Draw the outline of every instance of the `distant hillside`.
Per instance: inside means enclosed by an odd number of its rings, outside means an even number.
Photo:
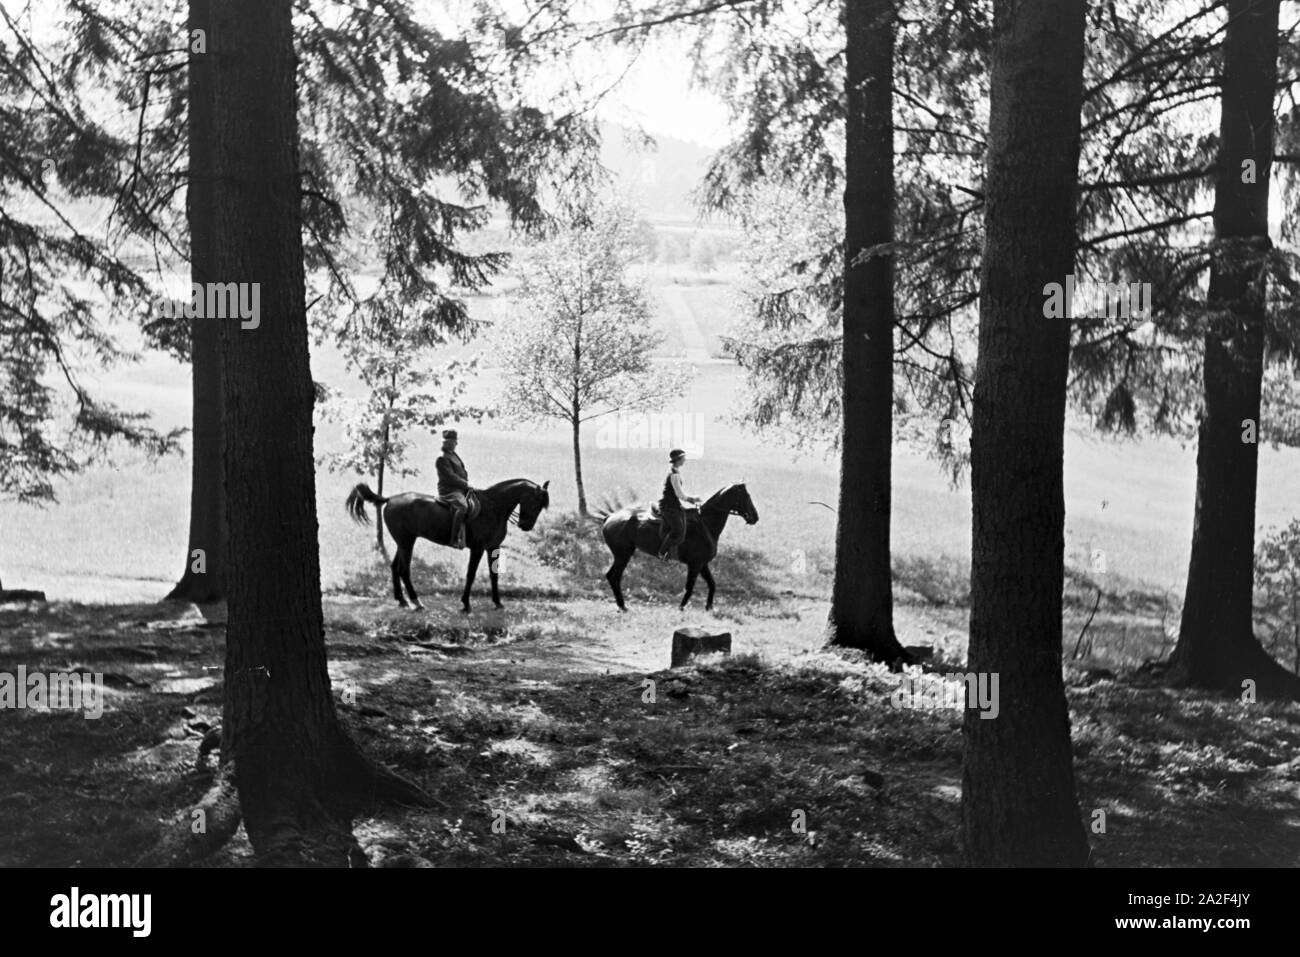
[[[654,147],[645,148],[640,137],[626,127],[608,123],[601,126],[602,143],[601,162],[612,172],[620,189],[626,192],[650,220],[695,220],[698,212],[691,195],[699,185],[716,151],[698,144],[668,136],[653,135]]]

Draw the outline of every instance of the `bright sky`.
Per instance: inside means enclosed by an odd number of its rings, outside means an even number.
[[[595,111],[601,119],[717,148],[727,141],[728,108],[716,95],[691,86],[687,40],[680,34],[664,31],[656,33],[635,59],[627,46],[611,43],[592,44],[538,77],[539,86],[578,81],[587,95],[607,90]],[[430,17],[430,22],[449,35],[456,33],[457,25],[476,15],[474,0],[416,0],[416,8]],[[607,18],[615,5],[609,0],[574,0],[563,5],[576,23],[594,23]],[[503,0],[503,5],[512,11],[517,22],[525,22],[540,0]]]
[[[657,43],[644,51],[621,82],[597,109],[603,119],[630,126],[639,126],[653,134],[664,134],[713,148],[721,147],[728,139],[728,110],[722,100],[712,93],[692,86],[690,82],[690,63],[684,52],[670,43]]]

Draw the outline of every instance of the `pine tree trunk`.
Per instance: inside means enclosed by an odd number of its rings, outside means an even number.
[[[192,417],[190,524],[183,575],[166,598],[205,603],[225,598],[226,510],[223,465],[223,427],[222,366],[217,327],[211,319],[195,319],[191,321]],[[187,186],[187,217],[190,235],[191,278],[194,283],[214,282],[213,191],[211,164],[213,153],[213,60],[209,53],[191,53],[188,68],[188,132],[189,178]],[[211,0],[189,0],[187,29],[210,31]]]
[[[890,534],[893,383],[894,266],[892,253],[855,262],[865,249],[894,240],[894,174],[892,104],[894,17],[892,0],[847,0],[842,11],[846,31],[847,99],[843,337],[843,403],[840,481],[834,580],[826,638],[833,645],[866,649],[877,660],[895,663],[908,658],[895,636],[892,618],[892,580]]]
[[[1279,3],[1275,0],[1230,0],[1224,55],[1220,148],[1214,210],[1216,239],[1234,243],[1229,256],[1215,256],[1206,303],[1212,313],[1205,340],[1204,405],[1199,434],[1195,518],[1186,594],[1178,642],[1172,655],[1170,676],[1174,682],[1241,694],[1245,680],[1254,680],[1257,695],[1290,698],[1300,697],[1300,679],[1275,662],[1258,643],[1253,632],[1254,536],[1259,444],[1242,440],[1248,422],[1258,439],[1265,338],[1265,307],[1260,255],[1268,249],[1268,208],[1274,135],[1274,92],[1277,76]],[[1242,169],[1248,159],[1256,165],[1253,178]],[[1254,249],[1255,257],[1241,255],[1246,248]]]
[[[962,815],[966,856],[975,865],[1082,866],[1090,853],[1075,794],[1068,711],[1062,678],[1062,600],[1064,545],[1063,438],[1069,339],[1068,320],[1044,318],[1042,289],[1048,282],[1064,282],[1074,265],[1085,0],[995,0],[989,148],[971,467],[973,535],[969,670],[999,676],[999,714],[991,719],[972,709],[965,711]]]
[[[389,426],[385,423],[382,451],[377,470],[377,495],[382,498],[384,493],[385,470],[389,446]],[[386,551],[383,532],[382,508],[376,516],[376,533],[377,547],[382,552]]]
[[[580,422],[576,417],[571,420],[572,428],[575,476],[578,500],[578,509],[580,516],[588,517],[588,509],[584,483],[582,475],[582,467],[580,441]]]
[[[245,827],[261,863],[345,865],[359,853],[350,831],[351,814],[366,793],[382,791],[393,781],[364,760],[339,725],[331,693],[323,631],[312,442],[313,385],[310,373],[300,221],[292,0],[231,0],[215,6],[209,45],[215,60],[215,243],[218,280],[260,283],[260,326],[245,330],[237,320],[220,320],[227,417],[225,468],[230,524],[229,602],[222,757],[233,760]]]

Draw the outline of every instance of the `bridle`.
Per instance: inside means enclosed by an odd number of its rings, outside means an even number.
[[[727,515],[740,517],[747,522],[749,521],[749,514],[734,506],[728,506],[727,511]],[[714,509],[720,509],[722,505],[715,505]],[[706,502],[701,507],[701,513],[705,505],[710,504]],[[732,486],[729,488],[736,488],[741,486]],[[749,506],[752,510],[752,501]]]

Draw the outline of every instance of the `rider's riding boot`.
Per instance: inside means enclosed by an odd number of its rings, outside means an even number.
[[[454,509],[453,514],[451,536],[451,543],[453,547],[460,549],[465,547],[465,538],[464,519],[463,512],[459,509]]]

